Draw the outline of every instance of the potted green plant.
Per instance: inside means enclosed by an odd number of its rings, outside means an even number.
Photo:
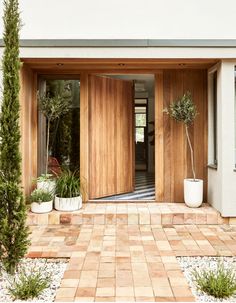
[[[49,191],[42,189],[35,189],[31,194],[29,198],[29,202],[31,203],[31,211],[35,213],[46,213],[51,211],[53,207],[53,193],[52,193]]]
[[[69,103],[68,99],[66,99],[59,95],[52,97],[48,94],[43,94],[41,97],[38,93],[38,103],[39,109],[45,117],[47,121],[46,150],[46,151],[45,174],[42,174],[37,180],[37,188],[42,188],[50,191],[55,190],[55,181],[52,179],[53,175],[48,173],[49,148],[50,138],[50,129],[51,123],[57,119],[58,119],[69,111]]]
[[[194,152],[191,141],[189,133],[189,128],[193,123],[197,115],[196,105],[193,102],[192,97],[190,92],[186,92],[183,96],[179,98],[174,102],[169,105],[170,106],[163,111],[166,113],[172,118],[176,121],[183,123],[185,130],[186,137],[188,144],[190,152],[191,160],[191,166],[193,178],[188,178],[184,179],[184,199],[187,206],[192,207],[198,207],[202,204],[203,198],[203,180],[196,178],[194,158]]]
[[[78,210],[82,207],[81,186],[80,179],[78,171],[72,172],[69,170],[63,170],[60,176],[57,178],[56,183],[56,188],[55,205],[55,209],[61,211],[73,211]]]
[[[56,192],[55,191],[55,187],[56,183],[54,179],[52,174],[42,174],[36,179],[37,183],[37,189],[39,189],[51,192],[52,193]]]

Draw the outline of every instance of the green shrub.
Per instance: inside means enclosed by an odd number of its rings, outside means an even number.
[[[53,175],[51,174],[42,174],[34,181],[42,182],[46,182],[52,179]]]
[[[29,202],[33,203],[34,202],[42,203],[44,202],[48,202],[52,200],[53,200],[53,194],[51,192],[41,189],[35,189],[31,194],[29,198]]]
[[[50,275],[44,276],[42,275],[43,269],[35,271],[34,267],[33,269],[31,269],[30,273],[27,274],[25,269],[21,269],[18,275],[18,277],[10,281],[9,282],[10,286],[8,287],[8,291],[11,296],[12,296],[14,300],[26,300],[31,299],[38,298],[41,293],[47,288],[50,286],[51,281],[51,277]]]
[[[69,170],[64,170],[60,176],[58,178],[56,182],[56,194],[58,197],[65,198],[69,198],[76,197],[80,195],[81,189],[80,179],[78,171],[72,172]]]
[[[228,298],[236,294],[236,278],[234,270],[231,268],[225,268],[223,262],[218,262],[216,270],[210,269],[206,269],[201,271],[193,270],[193,276],[197,289],[213,297],[222,299],[224,298]]]
[[[19,74],[20,70],[19,47],[19,33],[21,25],[18,0],[7,0],[2,1],[4,9],[4,15],[3,19],[4,27],[3,34],[4,52],[2,60],[3,82],[3,86],[2,97],[0,101],[1,105],[0,126],[0,259],[5,270],[9,273],[13,274],[17,266],[21,259],[26,254],[29,243],[28,237],[29,233],[29,229],[26,225],[27,212],[27,208],[24,201],[21,186],[21,169],[20,138],[21,137],[19,119],[20,121],[20,110],[19,93],[20,87]]]

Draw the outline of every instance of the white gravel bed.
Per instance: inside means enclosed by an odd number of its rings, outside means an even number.
[[[25,301],[17,300],[13,302],[29,302],[38,303],[53,302],[57,289],[59,288],[62,277],[66,268],[67,262],[66,260],[50,259],[34,259],[26,258],[22,260],[20,265],[25,269],[27,274],[33,269],[41,272],[43,277],[51,276],[51,282],[50,287],[44,290],[38,299],[31,300]],[[0,302],[12,302],[13,300],[9,294],[8,295],[7,287],[9,284],[9,280],[10,276],[5,272],[1,272],[0,279]]]
[[[232,297],[224,300],[218,299],[208,295],[198,290],[195,285],[192,278],[192,272],[195,268],[198,272],[199,271],[209,268],[210,269],[216,269],[217,267],[217,263],[220,259],[221,260],[226,268],[233,268],[236,272],[236,257],[177,257],[178,260],[180,264],[180,266],[184,273],[184,275],[188,282],[192,292],[195,297],[196,301],[201,302],[236,302],[236,297]]]

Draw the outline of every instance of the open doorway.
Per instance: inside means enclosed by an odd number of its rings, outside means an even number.
[[[105,75],[108,77],[133,82],[133,117],[129,117],[133,120],[134,134],[133,138],[134,142],[134,163],[133,167],[134,173],[133,175],[134,179],[134,186],[132,191],[120,194],[99,198],[102,200],[119,200],[123,201],[132,200],[147,200],[145,201],[155,200],[155,162],[154,143],[155,145],[154,136],[154,102],[155,98],[154,93],[154,75],[150,74],[128,74],[126,75]]]

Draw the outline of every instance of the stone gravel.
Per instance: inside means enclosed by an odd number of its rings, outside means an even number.
[[[216,270],[215,269],[217,268],[217,264],[219,260],[223,261],[225,267],[228,268],[233,268],[236,272],[236,257],[177,257],[178,260],[191,289],[192,292],[198,302],[236,302],[236,297],[232,297],[224,300],[218,299],[208,295],[198,290],[196,287],[192,277],[192,271],[195,269],[199,271],[203,270],[207,268]]]
[[[38,303],[53,302],[54,298],[55,298],[56,290],[59,288],[62,277],[66,268],[67,262],[66,260],[50,259],[34,259],[24,258],[20,264],[20,267],[24,268],[27,274],[32,270],[41,272],[43,277],[50,275],[52,279],[52,281],[49,288],[45,289],[39,297],[32,300],[25,301],[17,300],[13,302],[31,302]],[[7,288],[10,282],[10,276],[5,272],[1,272],[0,279],[0,302],[12,302],[13,300],[8,293]]]

